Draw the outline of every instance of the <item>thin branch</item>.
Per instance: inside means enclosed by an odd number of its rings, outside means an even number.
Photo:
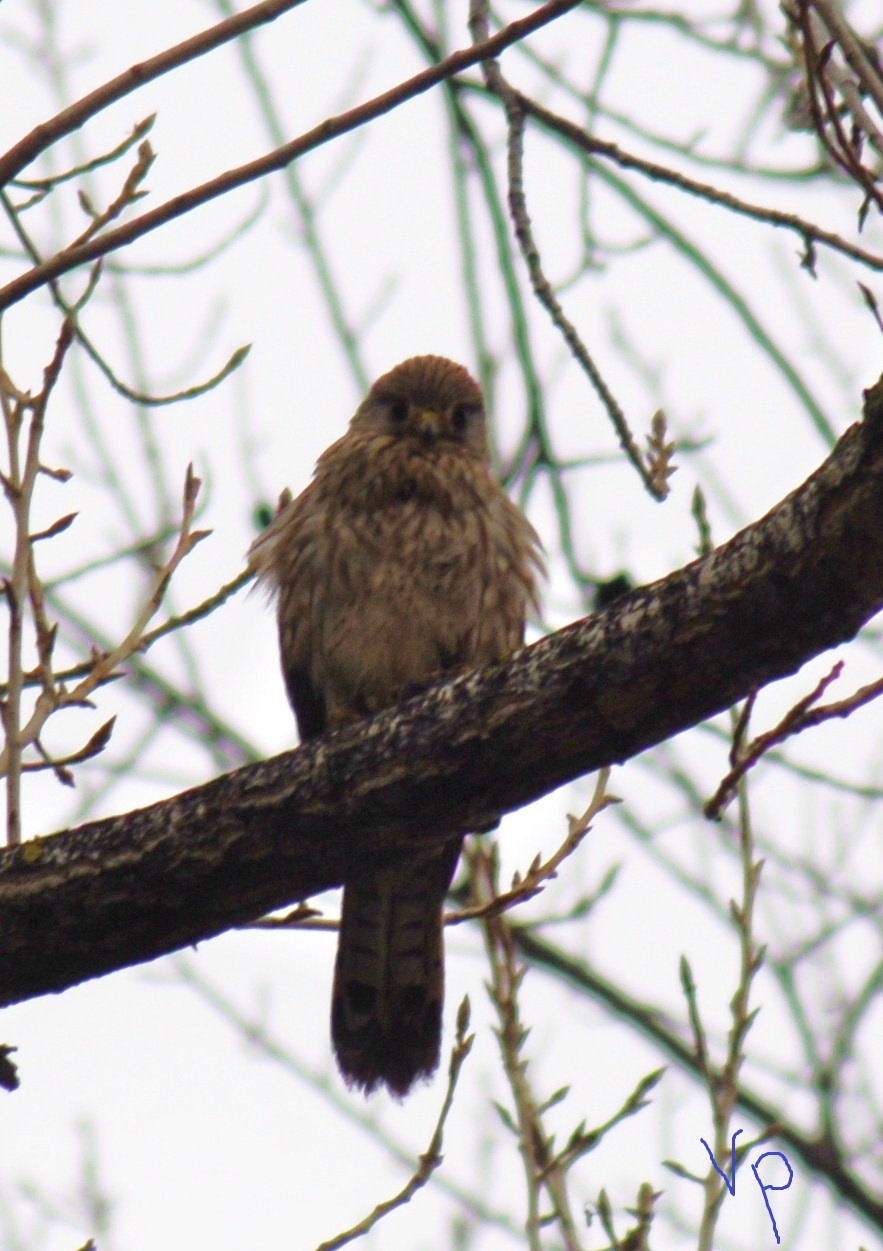
[[[12,186],[37,192],[38,196],[27,205],[16,206],[16,211],[21,211],[32,203],[42,200],[52,190],[63,183],[90,173],[97,169],[114,162],[148,134],[154,125],[156,118],[155,113],[135,125],[129,135],[114,148],[107,152],[59,173],[38,179],[15,179],[10,182]]]
[[[794,705],[774,728],[758,736],[744,748],[739,737],[734,739],[734,748],[731,754],[732,767],[704,808],[705,815],[711,819],[720,819],[724,809],[736,794],[741,781],[766,753],[789,738],[833,718],[847,718],[859,708],[883,695],[883,678],[862,687],[846,698],[817,708],[813,706],[842,672],[844,662],[837,662],[828,674],[821,679],[813,690]]]
[[[873,99],[879,112],[883,115],[883,76],[878,65],[872,63],[861,40],[845,18],[840,5],[829,0],[811,0],[807,6],[813,9],[837,41],[847,63],[856,75],[862,91]],[[883,147],[879,134],[875,134],[875,128],[869,125],[867,134],[875,139],[875,145],[883,153]]]
[[[866,135],[879,152],[883,152],[883,137],[865,111],[853,79],[831,62],[834,41],[829,40],[826,25],[812,9],[819,7],[804,0],[798,0],[797,4],[786,7],[786,13],[800,32],[803,57],[807,101],[815,132],[833,162],[842,169],[865,193],[865,201],[858,217],[861,223],[871,201],[883,210],[883,196],[877,186],[877,175],[863,164],[861,157],[862,138]],[[843,111],[835,96],[836,90],[844,97],[846,114],[852,118],[851,133],[847,135],[841,115]],[[857,40],[852,50],[857,55]],[[825,105],[820,104],[819,93]],[[818,48],[819,38],[823,46]],[[829,123],[833,138],[829,134]]]
[[[523,150],[525,115],[519,95],[504,78],[495,59],[485,59],[482,66],[487,86],[500,100],[505,110],[508,128],[507,151],[509,205],[515,235],[525,262],[533,289],[539,301],[547,310],[553,323],[561,333],[571,352],[586,374],[612,422],[624,452],[639,474],[649,493],[658,500],[667,496],[667,480],[653,474],[634,438],[624,412],[608,386],[598,366],[575,326],[566,315],[544,270],[530,220],[524,187]],[[486,43],[489,24],[487,0],[471,0],[469,25],[477,44]]]
[[[81,128],[85,122],[109,106],[168,72],[190,62],[236,38],[244,32],[272,21],[282,14],[302,4],[306,0],[265,0],[229,18],[148,60],[138,63],[74,103],[48,121],[39,125],[0,158],[0,187],[14,179],[43,152],[59,140]]]
[[[192,529],[196,500],[201,483],[188,465],[184,486],[182,518],[176,545],[165,564],[155,573],[152,586],[130,629],[122,641],[107,653],[95,656],[87,672],[71,691],[48,687],[45,682],[28,722],[11,736],[9,723],[7,727],[7,746],[0,754],[0,774],[6,773],[9,778],[20,770],[19,756],[22,747],[38,740],[44,725],[52,713],[63,707],[89,706],[89,698],[97,687],[115,677],[120,666],[128,657],[141,648],[147,624],[159,608],[170,580],[180,563],[209,532]],[[12,665],[10,666],[10,691],[14,693]]]
[[[79,314],[96,287],[101,273],[102,262],[98,259],[93,267],[86,289],[73,306],[65,299],[57,282],[52,279],[47,283],[57,307],[74,323],[77,340],[113,388],[125,398],[136,404],[157,407],[173,404],[201,396],[215,388],[243,363],[250,351],[250,345],[244,345],[235,350],[225,364],[209,379],[170,395],[156,396],[130,387],[119,378],[84,331],[79,320]],[[36,266],[44,264],[35,245],[21,222],[19,214],[4,191],[0,191],[0,202],[20,242]]]
[[[81,763],[98,755],[106,748],[112,733],[116,718],[112,717],[94,733],[83,747],[63,757],[49,757],[38,740],[34,743],[42,758],[40,761],[23,763],[22,768],[23,772],[34,771],[52,770],[63,785],[74,786],[73,774],[68,766]]]
[[[665,184],[759,222],[791,231],[803,240],[807,256],[809,244],[821,244],[876,271],[883,271],[883,256],[866,250],[800,216],[753,203],[707,183],[702,182],[671,168],[646,159],[624,149],[617,144],[599,139],[589,134],[577,124],[555,113],[528,97],[515,92],[522,110],[545,129],[562,137],[588,155],[604,158],[621,168],[638,172],[655,182]]]
[[[207,617],[241,589],[254,579],[254,575],[250,570],[245,570],[193,608],[169,618],[159,626],[144,634],[137,649],[139,653],[146,652],[155,642],[171,633],[193,624]],[[96,653],[90,660],[57,672],[54,676],[56,681],[65,683],[86,677],[93,672],[96,660],[107,661],[111,655],[111,649]],[[39,672],[24,673],[23,687],[39,685],[41,680]],[[100,684],[115,680],[120,676],[120,672],[109,672],[101,679]],[[0,699],[5,696],[8,688],[5,684],[0,683]]]
[[[32,739],[27,728],[21,726],[21,698],[24,684],[22,663],[24,608],[34,583],[32,537],[30,529],[30,511],[34,488],[40,468],[40,445],[49,398],[58,380],[64,359],[73,339],[74,329],[70,319],[65,319],[56,342],[54,355],[44,372],[43,388],[35,399],[16,398],[11,409],[5,404],[9,473],[3,479],[4,490],[13,512],[15,531],[15,545],[11,578],[5,580],[4,587],[10,616],[8,642],[8,688],[3,710],[6,744],[0,756],[3,766],[0,771],[6,774],[7,816],[7,841],[10,845],[18,843],[21,837],[20,787],[23,749]],[[23,464],[19,447],[21,425],[28,410],[31,415]],[[50,640],[39,647],[43,657],[52,649]]]
[[[568,833],[556,851],[543,863],[537,854],[523,877],[517,871],[513,876],[512,886],[508,892],[495,892],[493,897],[445,916],[445,925],[453,925],[465,921],[499,915],[541,893],[547,883],[555,879],[561,866],[575,851],[592,828],[592,821],[608,807],[621,802],[619,798],[606,792],[610,774],[610,768],[604,768],[599,771],[592,799],[584,813],[578,818],[568,815]]]
[[[10,307],[54,278],[129,244],[158,228],[239,187],[283,169],[305,154],[376,119],[424,93],[450,77],[490,57],[577,7],[582,0],[550,0],[527,17],[513,22],[483,43],[453,53],[440,64],[425,70],[359,106],[335,117],[329,118],[294,140],[246,164],[231,170],[174,197],[169,201],[77,248],[65,249],[43,264],[35,267],[0,289],[0,310]],[[0,161],[0,182],[4,171]]]

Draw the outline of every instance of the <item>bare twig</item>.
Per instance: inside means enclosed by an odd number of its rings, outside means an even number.
[[[883,78],[879,65],[872,64],[865,46],[845,17],[841,6],[828,0],[799,0],[803,9],[812,9],[837,42],[849,67],[858,82],[852,82],[844,75],[838,75],[834,80],[842,92],[855,119],[860,122],[866,134],[882,156],[883,154],[883,135],[861,106],[860,93],[867,95],[873,100],[879,112],[883,115]]]
[[[169,618],[159,626],[144,634],[137,650],[141,653],[145,652],[160,639],[207,617],[231,597],[254,579],[254,573],[245,570],[195,607]],[[90,660],[54,673],[55,682],[64,683],[85,677],[93,672],[96,657],[94,655]],[[23,686],[26,688],[41,684],[40,671],[23,674]],[[102,683],[116,680],[121,675],[117,672],[112,672],[102,679]],[[112,654],[109,649],[97,653],[97,659],[104,660]],[[0,684],[0,700],[4,697],[8,689],[5,684]]]
[[[10,405],[4,402],[9,471],[3,478],[3,487],[13,513],[15,532],[15,546],[11,576],[4,583],[9,615],[8,660],[8,687],[3,709],[6,744],[0,757],[7,780],[7,843],[19,843],[21,836],[21,794],[22,750],[33,739],[21,725],[21,699],[23,687],[23,642],[24,608],[35,581],[30,523],[30,511],[34,487],[40,468],[40,446],[48,401],[60,374],[64,358],[73,339],[73,324],[65,318],[56,342],[54,356],[44,371],[44,385],[34,400],[17,394]],[[19,446],[20,432],[27,411],[31,413],[23,464]],[[40,644],[41,659],[51,651],[50,634]],[[38,617],[38,626],[43,624],[42,618]]]
[[[862,90],[869,92],[879,105],[883,92],[883,82],[868,61],[857,37],[842,17],[838,20],[833,6],[813,0],[796,0],[785,6],[785,11],[800,35],[807,103],[816,134],[831,158],[865,192],[865,200],[860,211],[860,223],[872,201],[883,212],[883,195],[877,185],[878,175],[863,163],[861,153],[863,139],[867,138],[879,155],[883,155],[883,134],[864,108],[861,97]],[[836,64],[833,54],[835,46],[842,45],[849,67],[860,75],[861,90],[852,75]],[[853,120],[848,134],[843,121],[843,113]],[[842,106],[836,96],[838,92],[843,102]]]
[[[806,255],[811,260],[811,245],[822,245],[851,258],[874,270],[883,270],[883,256],[863,248],[801,216],[748,201],[726,190],[694,178],[668,166],[652,161],[622,147],[617,143],[597,138],[569,119],[553,112],[539,102],[516,91],[515,95],[521,108],[544,129],[563,138],[572,146],[590,156],[601,158],[625,170],[634,170],[652,181],[667,185],[761,223],[792,231],[803,241]]]
[[[48,757],[38,738],[34,745],[42,757],[40,761],[23,763],[22,768],[24,772],[33,771],[52,770],[63,785],[74,786],[74,777],[68,765],[81,763],[98,755],[106,748],[112,733],[116,718],[112,717],[94,733],[83,747],[61,758]]]
[[[508,129],[507,139],[509,203],[514,231],[536,295],[561,333],[571,352],[586,374],[609,416],[624,452],[636,469],[650,494],[663,500],[668,492],[666,477],[653,474],[632,433],[624,412],[608,386],[596,362],[575,326],[566,315],[544,270],[528,212],[524,187],[523,146],[526,114],[519,95],[504,78],[497,62],[491,58],[482,58],[482,70],[489,89],[500,99],[506,114]],[[487,0],[471,0],[469,25],[477,46],[487,46],[489,21]]]
[[[506,917],[498,913],[482,918],[482,930],[491,973],[489,991],[499,1022],[497,1034],[501,1055],[515,1110],[514,1119],[502,1105],[495,1105],[502,1120],[517,1136],[525,1176],[527,1211],[525,1234],[530,1251],[541,1251],[540,1229],[554,1219],[563,1246],[569,1251],[578,1251],[581,1246],[566,1184],[566,1170],[553,1151],[552,1140],[543,1127],[542,1112],[567,1094],[565,1086],[541,1106],[534,1095],[527,1074],[527,1062],[522,1053],[528,1032],[522,1023],[518,995],[526,971],[518,959],[511,927]],[[479,906],[497,896],[498,856],[496,846],[487,847],[476,841],[466,852],[472,892]],[[543,1192],[549,1196],[554,1214],[551,1219],[540,1209]]]
[[[94,656],[85,674],[71,691],[57,685],[44,674],[40,675],[42,688],[28,722],[12,736],[10,729],[10,703],[14,696],[19,708],[22,683],[21,669],[19,660],[17,687],[13,686],[14,669],[10,664],[10,679],[6,702],[7,716],[7,746],[0,756],[0,773],[6,772],[8,777],[14,770],[17,779],[21,769],[20,756],[22,747],[39,741],[44,724],[52,713],[63,707],[90,706],[90,695],[102,684],[116,677],[120,665],[144,645],[146,625],[159,608],[169,582],[180,563],[209,532],[192,529],[196,501],[201,483],[188,465],[184,487],[182,517],[177,543],[166,563],[155,573],[152,586],[133,624],[123,640],[110,651]],[[83,759],[101,749],[105,742],[109,727],[105,725],[74,758]],[[30,567],[24,557],[25,576]],[[15,571],[10,585],[15,589]]]
[[[863,91],[873,99],[879,111],[883,116],[883,76],[879,63],[874,64],[868,56],[866,46],[846,20],[842,8],[829,0],[812,0],[812,6],[838,40],[847,62],[859,78]]]
[[[606,792],[611,770],[604,768],[599,771],[592,799],[585,812],[578,818],[568,815],[568,833],[558,849],[543,863],[537,854],[523,877],[516,871],[509,891],[498,893],[487,901],[446,915],[444,924],[453,925],[464,921],[498,915],[534,897],[542,891],[547,883],[555,879],[562,864],[576,849],[590,830],[594,819],[608,807],[622,801],[617,797]]]
[[[735,736],[731,756],[732,767],[704,808],[705,815],[711,819],[719,819],[724,809],[736,794],[739,783],[747,773],[768,751],[807,729],[834,718],[846,718],[859,708],[883,695],[883,678],[862,687],[846,698],[820,707],[813,707],[831,684],[839,678],[843,668],[843,662],[837,662],[828,674],[819,681],[815,688],[795,704],[774,728],[758,736],[747,746],[742,746],[747,717],[743,718],[740,735]],[[749,712],[754,700],[745,705]]]
[[[155,154],[148,140],[144,139],[138,146],[137,159],[125,179],[122,187],[112,202],[104,209],[100,211],[95,209],[85,191],[81,190],[79,194],[80,205],[91,219],[88,226],[69,246],[74,247],[80,246],[99,233],[110,222],[116,219],[128,207],[147,194],[141,187],[155,159]]]
[[[215,388],[243,363],[250,351],[250,345],[244,345],[235,350],[225,364],[212,376],[204,381],[169,395],[153,395],[130,387],[120,379],[83,329],[78,315],[96,288],[102,271],[102,262],[99,258],[93,265],[84,291],[73,306],[66,300],[58,283],[54,279],[47,282],[57,307],[74,322],[77,340],[113,388],[127,399],[139,405],[154,407],[169,405],[200,396]],[[33,241],[22,223],[19,210],[15,209],[6,193],[0,190],[0,202],[23,248],[37,267],[44,263]]]
[[[99,168],[113,163],[143,139],[151,131],[156,119],[156,114],[151,114],[142,121],[136,124],[129,135],[115,147],[107,152],[61,172],[37,179],[13,179],[10,184],[15,187],[33,191],[37,194],[28,204],[16,206],[16,211],[21,211],[32,204],[41,200],[52,190],[63,183],[90,173]]]
[[[730,1004],[732,1023],[728,1038],[727,1054],[722,1070],[717,1074],[706,1061],[704,1070],[711,1106],[714,1129],[714,1159],[725,1161],[729,1151],[738,1161],[751,1145],[747,1143],[740,1149],[734,1147],[735,1139],[730,1139],[731,1118],[739,1098],[739,1077],[744,1058],[744,1044],[759,1009],[749,1010],[750,988],[763,960],[763,950],[756,947],[753,935],[753,915],[763,862],[754,860],[753,838],[745,784],[740,787],[740,856],[742,868],[742,903],[731,902],[731,916],[739,934],[740,954],[739,982]],[[721,1176],[711,1161],[703,1185],[705,1197],[697,1251],[712,1251],[716,1222],[724,1192]],[[698,1020],[695,1000],[690,1013]]]

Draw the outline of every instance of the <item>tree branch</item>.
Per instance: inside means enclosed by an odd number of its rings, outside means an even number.
[[[229,170],[143,214],[82,244],[66,247],[50,259],[33,267],[0,289],[0,310],[6,309],[55,278],[131,243],[155,229],[232,190],[283,169],[308,152],[377,118],[453,76],[523,39],[529,34],[577,7],[581,0],[550,0],[525,18],[517,19],[482,43],[453,53],[438,65],[432,66],[374,98],[342,114],[329,118],[290,142],[242,166]]]
[[[95,115],[132,92],[251,30],[273,21],[282,14],[302,4],[305,0],[263,0],[242,13],[238,13],[145,61],[137,63],[32,130],[0,158],[0,186],[5,186],[16,178],[42,153],[62,138],[76,131]]]
[[[478,828],[585,773],[631,757],[728,707],[757,687],[794,672],[814,655],[851,638],[883,604],[883,377],[865,396],[864,421],[850,428],[818,471],[774,509],[714,552],[520,652],[504,663],[459,678],[370,719],[335,731],[293,752],[243,768],[148,808],[99,821],[0,852],[0,1004],[12,1003],[165,954],[332,886],[422,842]]]

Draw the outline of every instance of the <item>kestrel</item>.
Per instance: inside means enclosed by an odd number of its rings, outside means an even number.
[[[377,381],[354,415],[346,433],[319,457],[313,480],[296,500],[285,502],[249,552],[250,567],[277,598],[282,671],[302,742],[322,734],[327,728],[376,713],[432,682],[504,657],[523,642],[526,612],[537,604],[537,574],[543,569],[538,535],[492,477],[483,398],[478,385],[463,367],[436,355],[409,358]],[[332,1001],[332,1041],[344,1080],[368,1094],[383,1084],[401,1098],[418,1078],[430,1077],[439,1061],[443,999],[442,908],[463,840],[459,839],[382,867],[371,867],[345,884]]]

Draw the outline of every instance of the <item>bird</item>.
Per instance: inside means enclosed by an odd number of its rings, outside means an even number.
[[[378,378],[356,410],[345,433],[319,457],[311,483],[294,500],[284,491],[275,517],[249,549],[249,566],[276,601],[283,678],[302,742],[389,707],[439,681],[504,658],[523,644],[527,614],[538,609],[538,581],[543,572],[542,546],[534,528],[493,477],[483,392],[465,367],[438,355],[413,356]],[[332,994],[331,1027],[333,1049],[345,1084],[368,1095],[385,1086],[394,1097],[403,1098],[418,1080],[429,1080],[439,1063],[443,1010],[443,905],[462,846],[463,836],[353,876],[345,882]]]

